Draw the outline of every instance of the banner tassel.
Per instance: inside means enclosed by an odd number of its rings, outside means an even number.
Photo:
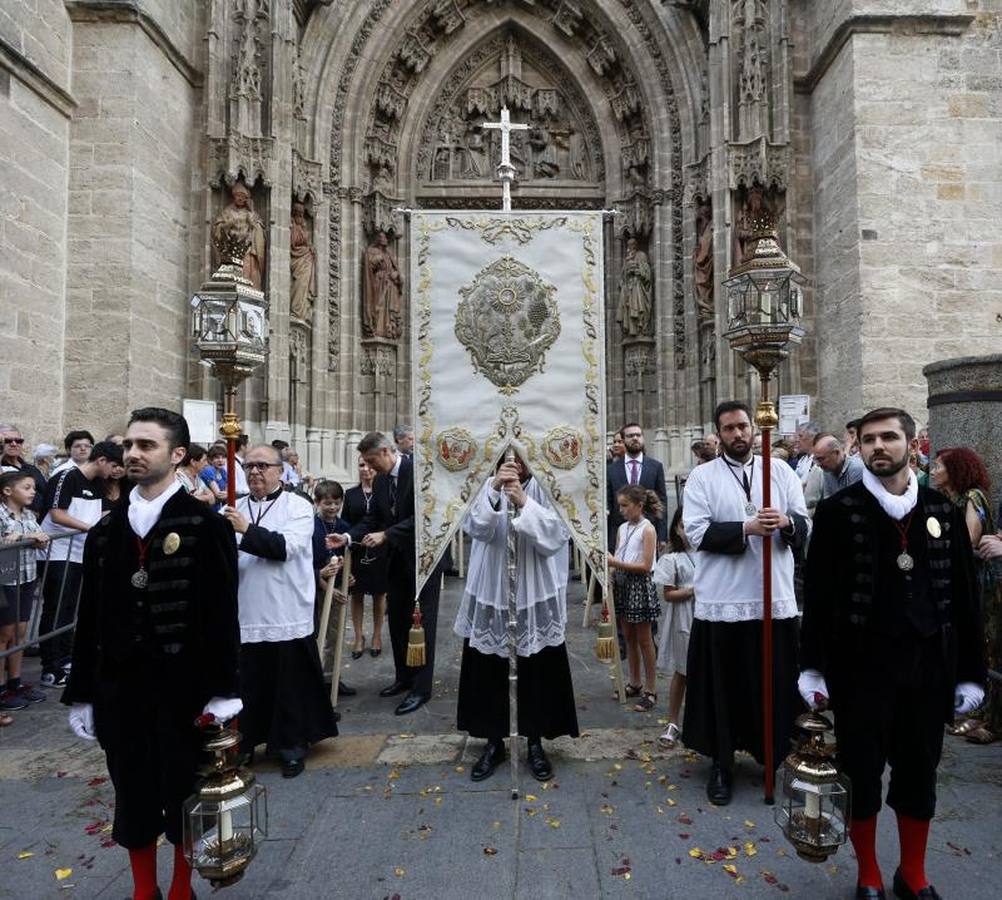
[[[608,662],[614,659],[617,651],[617,645],[615,629],[609,619],[609,612],[607,604],[603,604],[602,619],[598,626],[598,635],[596,643],[596,655],[599,660]]]
[[[425,633],[422,623],[422,615],[419,602],[416,601],[409,635],[406,658],[406,666],[411,667],[419,667],[426,665],[426,652]]]

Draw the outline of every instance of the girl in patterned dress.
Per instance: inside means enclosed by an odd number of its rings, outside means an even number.
[[[615,609],[627,646],[627,657],[630,679],[626,689],[627,697],[641,696],[633,710],[645,712],[652,710],[656,704],[656,663],[651,624],[657,621],[660,611],[656,591],[651,577],[657,542],[655,529],[647,517],[660,518],[661,504],[657,494],[638,485],[627,485],[617,493],[617,502],[624,521],[618,530],[615,554],[609,554],[609,566],[612,572]],[[644,669],[643,683],[640,675],[641,661]]]
[[[657,661],[658,668],[670,676],[668,726],[658,740],[659,745],[668,749],[675,748],[680,733],[678,723],[686,685],[686,662],[694,612],[694,594],[695,554],[685,535],[682,522],[682,506],[674,514],[668,535],[671,552],[660,556],[653,575],[654,584],[662,587],[666,606]]]

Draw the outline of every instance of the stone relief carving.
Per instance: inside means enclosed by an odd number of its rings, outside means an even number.
[[[244,135],[259,136],[265,133],[265,109],[266,89],[269,79],[268,55],[263,52],[265,46],[261,31],[267,36],[271,10],[269,0],[233,0],[235,31],[229,94],[230,106],[230,129]]]
[[[403,313],[401,296],[402,278],[395,255],[390,247],[387,233],[381,231],[374,242],[365,252],[362,321],[363,335],[368,338],[375,337],[397,340],[401,334]]]
[[[639,249],[637,239],[630,237],[626,243],[626,254],[623,262],[616,321],[621,327],[625,339],[653,336],[654,321],[653,284],[652,271],[647,253]]]
[[[736,213],[733,229],[732,268],[737,266],[749,259],[755,248],[757,238],[765,234],[771,234],[780,242],[777,229],[785,204],[783,197],[776,191],[766,192],[760,185],[756,184],[749,189],[740,191],[735,197]]]
[[[602,157],[597,125],[587,110],[584,98],[546,61],[525,51],[512,34],[503,38],[498,36],[474,52],[445,83],[426,121],[418,154],[418,177],[424,180],[494,182],[494,162],[500,154],[498,133],[480,127],[485,120],[496,118],[505,104],[513,112],[513,120],[527,119],[533,124],[529,132],[514,132],[511,136],[511,156],[521,183],[544,180],[597,181],[602,179]],[[493,73],[481,71],[493,55],[497,66]]]
[[[262,289],[265,274],[266,256],[266,232],[260,216],[255,212],[251,191],[243,181],[238,181],[230,188],[231,202],[223,208],[212,224],[211,234],[214,251],[214,265],[219,265],[221,261],[218,249],[226,240],[239,239],[245,241],[249,245],[243,260],[243,273],[255,288]]]
[[[311,233],[311,222],[308,218],[305,204],[295,200],[292,205],[290,228],[290,312],[292,316],[308,324],[312,322],[313,306],[316,295],[316,254],[312,244]]]
[[[693,281],[697,319],[701,322],[713,322],[715,318],[714,291],[713,225],[712,206],[708,200],[701,199],[696,208],[695,221],[696,241],[693,253]]]
[[[745,141],[768,133],[768,77],[770,57],[768,34],[768,0],[732,0],[731,20],[733,44],[737,59],[738,141]]]

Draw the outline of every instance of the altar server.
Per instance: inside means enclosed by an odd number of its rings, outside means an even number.
[[[236,531],[239,548],[240,687],[245,709],[240,721],[244,750],[251,753],[261,742],[280,757],[283,777],[294,777],[303,772],[308,745],[337,734],[334,712],[325,687],[314,631],[315,586],[313,564],[314,512],[309,500],[282,488],[283,461],[278,450],[268,445],[254,447],[246,453],[244,464],[250,494],[223,510]]]
[[[864,468],[862,479],[817,506],[806,572],[800,691],[811,707],[829,701],[834,714],[839,765],[851,780],[851,837],[858,865],[856,898],[878,900],[885,895],[874,843],[885,764],[891,766],[887,802],[896,812],[901,860],[892,882],[897,898],[938,899],[925,873],[926,842],[936,803],[936,776],[946,724],[981,705],[986,670],[971,547],[963,513],[936,490],[919,486],[908,459],[917,449],[915,422],[904,410],[883,407],[859,419],[857,436]]]
[[[719,806],[729,803],[732,797],[734,752],[742,749],[751,753],[760,764],[764,761],[762,676],[763,542],[768,539],[772,544],[773,720],[773,760],[781,760],[787,751],[797,709],[797,608],[793,584],[793,548],[802,546],[810,530],[801,482],[791,467],[781,464],[772,467],[772,506],[762,508],[762,458],[753,455],[754,430],[746,404],[729,400],[716,407],[715,420],[722,453],[716,460],[694,468],[685,484],[683,530],[697,553],[694,585],[696,598],[687,665],[687,694],[682,736],[685,745],[713,759],[707,790],[708,799]]]
[[[190,870],[182,848],[182,805],[195,788],[203,743],[194,721],[204,712],[224,721],[241,711],[238,688],[237,560],[232,527],[184,490],[174,474],[189,445],[188,425],[180,415],[158,407],[133,411],[123,444],[127,476],[137,487],[88,532],[83,557],[82,584],[71,670],[63,701],[71,705],[70,726],[80,738],[100,741],[115,791],[113,839],[129,851],[133,882],[133,900],[152,900],[161,896],[157,883],[156,846],[162,832],[174,846],[174,871],[168,900],[191,898]]]
[[[579,736],[571,676],[565,642],[569,531],[519,457],[514,462],[501,464],[495,476],[487,481],[470,508],[462,527],[472,540],[466,587],[453,630],[464,639],[458,699],[458,728],[488,742],[470,775],[475,782],[487,778],[505,758],[504,736],[510,734],[507,544],[509,503],[516,511],[512,526],[517,534],[517,705],[519,734],[528,737],[528,763],[533,776],[544,782],[552,777],[552,768],[540,741],[564,735]]]

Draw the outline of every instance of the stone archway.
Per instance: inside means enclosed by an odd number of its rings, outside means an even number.
[[[333,198],[329,227],[329,367],[347,386],[339,396],[353,402],[367,393],[361,372],[374,370],[358,338],[358,259],[368,240],[379,230],[402,231],[396,206],[485,206],[493,193],[483,174],[484,150],[468,123],[485,111],[482,102],[508,90],[511,97],[524,87],[526,108],[556,127],[536,136],[523,161],[528,168],[519,203],[526,206],[614,206],[622,211],[606,237],[609,359],[610,421],[639,416],[649,426],[666,429],[697,421],[698,388],[686,350],[696,317],[686,299],[687,251],[683,237],[683,148],[693,147],[698,69],[698,38],[680,26],[665,27],[675,14],[654,9],[644,0],[594,0],[573,5],[551,0],[530,4],[463,0],[414,4],[406,11],[390,0],[375,0],[357,26],[326,113],[330,115],[330,176]],[[626,240],[639,238],[651,259],[656,310],[654,333],[625,347],[615,321],[615,305]],[[393,367],[380,347],[382,371],[399,387],[394,408],[405,413],[410,382],[403,334]],[[356,403],[338,414],[339,430],[373,426],[373,404]],[[514,34],[521,56],[522,78],[514,62],[502,71],[500,47]],[[443,111],[457,113],[460,100],[472,111],[442,130]]]

